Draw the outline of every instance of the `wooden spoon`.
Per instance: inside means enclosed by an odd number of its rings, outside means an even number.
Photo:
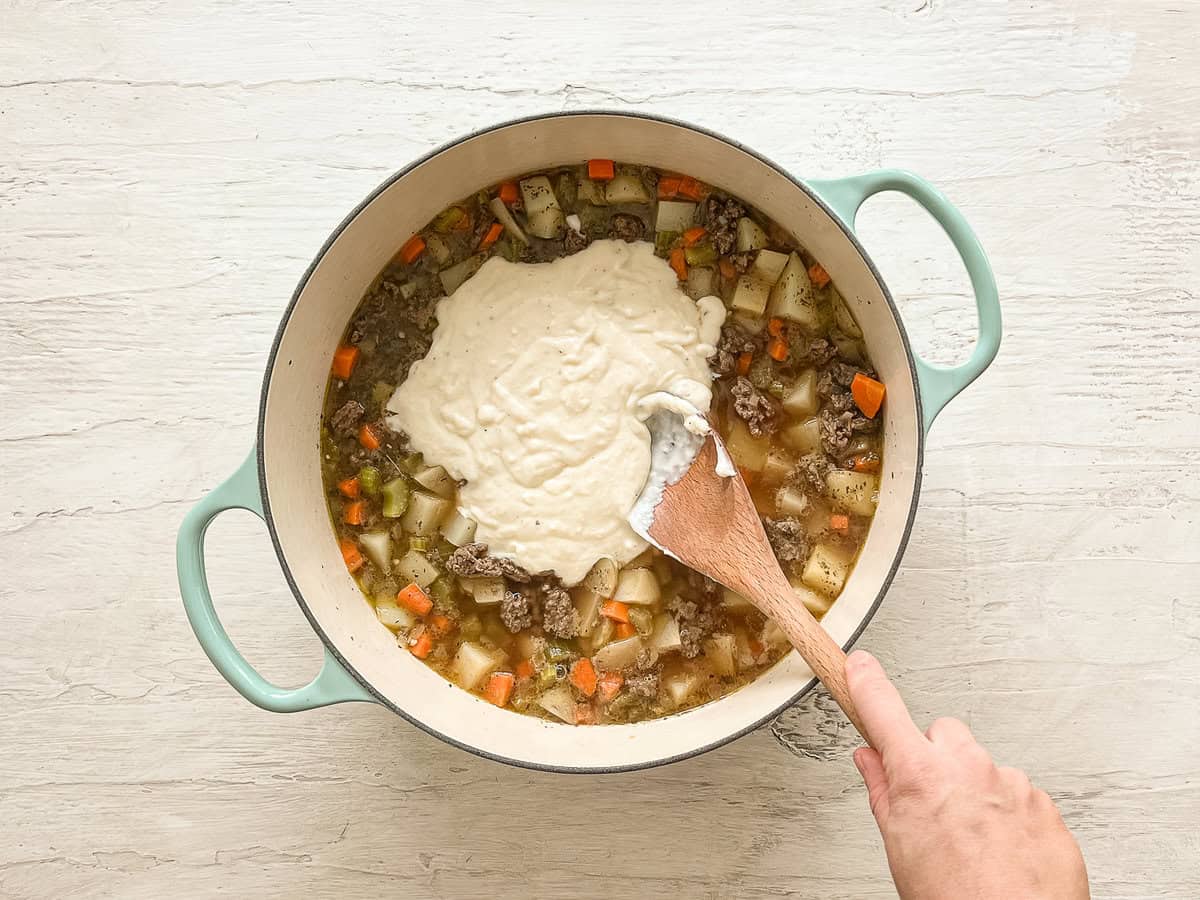
[[[683,476],[664,485],[659,464],[666,441],[652,418],[649,422],[655,463],[639,504],[643,511],[639,521],[637,508],[629,521],[642,536],[693,569],[750,599],[761,611],[776,622],[861,735],[871,743],[848,690],[845,671],[846,655],[814,618],[789,583],[775,557],[745,483],[734,469],[732,477],[718,473],[718,460],[723,458],[731,471],[722,441],[714,429],[704,440]],[[680,440],[676,430],[671,441]]]

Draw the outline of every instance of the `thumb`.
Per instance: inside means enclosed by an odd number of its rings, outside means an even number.
[[[881,830],[885,827],[886,821],[889,813],[888,780],[879,754],[871,748],[863,747],[856,750],[853,755],[853,760],[867,788],[870,808]]]

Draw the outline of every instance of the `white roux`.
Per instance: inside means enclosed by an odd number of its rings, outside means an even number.
[[[533,572],[552,570],[570,585],[579,581],[599,557],[625,563],[647,547],[627,520],[651,470],[650,438],[644,420],[657,409],[696,413],[711,404],[711,374],[707,365],[726,313],[717,297],[694,302],[679,289],[675,275],[649,244],[599,240],[580,253],[545,264],[516,264],[494,257],[450,297],[440,301],[431,350],[411,370],[388,404],[389,426],[409,433],[413,447],[466,483],[460,493],[461,512],[478,522],[476,539]],[[690,429],[701,427],[694,417],[688,419]]]

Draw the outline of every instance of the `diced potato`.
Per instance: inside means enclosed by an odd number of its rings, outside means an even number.
[[[789,426],[780,433],[781,440],[787,445],[795,449],[802,454],[810,453],[820,448],[821,444],[819,425],[819,421],[816,417]]]
[[[776,496],[776,506],[779,513],[785,516],[801,516],[807,511],[809,503],[807,496],[793,484],[779,490]]]
[[[453,508],[453,504],[448,500],[423,492],[413,492],[407,509],[401,519],[401,528],[410,535],[425,536],[434,534]]]
[[[836,597],[842,589],[849,573],[851,558],[847,552],[829,544],[822,543],[816,545],[805,564],[801,577],[803,584],[827,596]]]
[[[676,707],[683,705],[695,688],[699,680],[699,676],[694,673],[682,670],[670,674],[663,678],[662,685],[667,695]]]
[[[452,254],[451,249],[444,238],[437,234],[431,233],[426,235],[426,248],[435,261],[440,265],[445,265],[451,258]]]
[[[756,664],[757,659],[755,654],[750,647],[748,634],[743,626],[735,626],[734,631],[735,646],[736,650],[735,657],[739,668],[749,668]]]
[[[839,469],[831,469],[826,476],[826,484],[829,496],[835,505],[856,515],[869,516],[874,514],[878,489],[878,479],[874,475]]]
[[[505,580],[501,577],[492,577],[482,576],[460,579],[460,583],[472,596],[476,604],[486,606],[499,605],[503,599],[506,588]]]
[[[477,527],[477,523],[460,512],[456,509],[441,527],[442,536],[450,543],[457,547],[473,542]]]
[[[779,448],[772,448],[768,451],[761,475],[764,482],[776,484],[785,480],[792,471],[795,464],[794,459],[785,451]]]
[[[765,465],[769,443],[765,438],[757,438],[751,435],[746,424],[739,419],[732,422],[726,444],[726,448],[735,465],[740,468],[753,472],[760,472]]]
[[[575,702],[570,687],[564,683],[555,686],[542,693],[537,701],[538,705],[551,714],[569,724],[575,724]]]
[[[702,266],[689,266],[687,272],[687,278],[684,290],[691,299],[697,300],[707,296],[716,296],[717,292],[716,270],[712,267]]]
[[[577,613],[579,626],[578,631],[580,636],[588,636],[599,621],[599,610],[605,599],[582,584],[571,589],[570,593]]]
[[[652,570],[648,568],[626,568],[620,572],[613,599],[627,604],[644,605],[651,605],[658,601],[661,594],[658,580]]]
[[[735,313],[743,313],[750,316],[762,316],[768,303],[771,291],[771,284],[748,274],[740,277],[737,282],[731,304]]]
[[[548,178],[544,176],[534,176],[520,182],[520,186],[528,229],[531,234],[539,238],[554,239],[561,237],[565,224],[565,218]]]
[[[768,237],[764,230],[749,218],[743,217],[738,220],[736,238],[738,252],[746,252],[763,249],[768,245]]]
[[[723,588],[722,603],[726,608],[735,611],[748,611],[756,608],[750,600],[741,594],[727,587]]]
[[[390,533],[386,532],[378,532],[364,533],[359,536],[359,542],[372,562],[385,574],[391,572],[392,562],[392,545]]]
[[[591,568],[581,583],[585,587],[603,598],[610,598],[615,590],[617,585],[619,574],[619,567],[614,560],[607,558],[600,558]]]
[[[694,226],[697,207],[696,203],[663,200],[658,202],[655,223],[655,230],[659,232],[682,232]]]
[[[578,188],[577,199],[582,202],[586,202],[596,206],[605,206],[608,202],[606,196],[605,183],[586,178],[580,178]]]
[[[840,293],[831,286],[830,291],[831,304],[834,316],[834,320],[839,330],[851,338],[856,339],[863,337],[861,330]]]
[[[735,638],[732,634],[723,633],[715,634],[703,644],[704,653],[715,673],[722,676],[733,676],[737,674],[737,666],[735,658],[736,652]]]
[[[764,625],[762,636],[763,643],[769,646],[790,646],[790,641],[779,625],[774,620],[768,619]]]
[[[779,279],[771,291],[769,308],[771,315],[791,320],[812,331],[818,331],[821,326],[820,315],[816,303],[816,294],[808,274],[799,256],[793,252],[787,259],[786,264]]]
[[[594,664],[603,670],[620,670],[632,665],[645,648],[645,643],[639,635],[610,643],[596,651],[593,657]]]
[[[729,318],[735,323],[751,334],[759,334],[764,331],[768,324],[767,320],[760,315],[751,315],[735,312]]]
[[[682,647],[681,635],[677,620],[671,614],[661,613],[654,617],[654,627],[648,640],[650,647],[660,653],[675,651]]]
[[[817,391],[817,375],[815,370],[807,370],[799,376],[785,395],[782,401],[782,408],[792,417],[807,417],[815,414],[819,406],[819,399]]]
[[[450,476],[442,466],[432,466],[424,468],[412,476],[414,481],[434,494],[446,498],[453,497],[457,489],[457,483]]]
[[[607,182],[605,189],[605,194],[607,201],[610,205],[647,203],[651,202],[651,196],[641,178],[632,174],[618,174]]]
[[[773,285],[778,281],[786,266],[789,258],[787,254],[764,249],[758,252],[751,267],[750,274],[754,277]]]
[[[483,255],[476,254],[468,257],[462,261],[439,272],[438,276],[447,295],[453,294],[459,286],[476,273],[484,261]]]
[[[495,653],[474,642],[467,641],[462,643],[451,663],[450,670],[451,678],[462,687],[468,690],[476,688],[486,676],[496,669],[501,658]]]
[[[407,609],[399,606],[394,600],[376,600],[375,609],[378,620],[385,626],[394,631],[411,628],[416,622],[415,616]]]
[[[664,555],[655,558],[651,566],[652,570],[660,585],[666,586],[672,579],[673,575],[673,571],[670,560]]]
[[[797,595],[802,601],[810,613],[816,618],[821,618],[830,607],[833,601],[830,597],[817,593],[804,584],[801,578],[793,577],[789,578],[789,582]]]
[[[427,588],[439,577],[441,573],[438,567],[428,560],[424,554],[415,550],[408,550],[399,560],[397,567],[397,574],[403,581],[415,583],[423,589]]]
[[[489,207],[496,218],[504,227],[506,232],[515,239],[524,244],[528,244],[529,240],[506,205],[498,196],[491,200]]]

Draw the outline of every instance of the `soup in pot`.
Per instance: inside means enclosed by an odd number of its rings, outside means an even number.
[[[865,352],[861,332],[828,273],[794,238],[747,203],[688,176],[604,159],[535,173],[485,189],[446,208],[406,242],[364,296],[334,356],[324,409],[321,456],[328,506],[343,558],[379,619],[403,648],[460,686],[500,707],[574,724],[622,723],[662,716],[716,699],[758,676],[790,650],[784,633],[746,600],[645,544],[624,521],[649,471],[649,436],[643,423],[658,396],[681,397],[709,417],[750,489],[775,554],[807,608],[819,619],[838,598],[874,517],[883,450],[881,420],[884,390]]]

